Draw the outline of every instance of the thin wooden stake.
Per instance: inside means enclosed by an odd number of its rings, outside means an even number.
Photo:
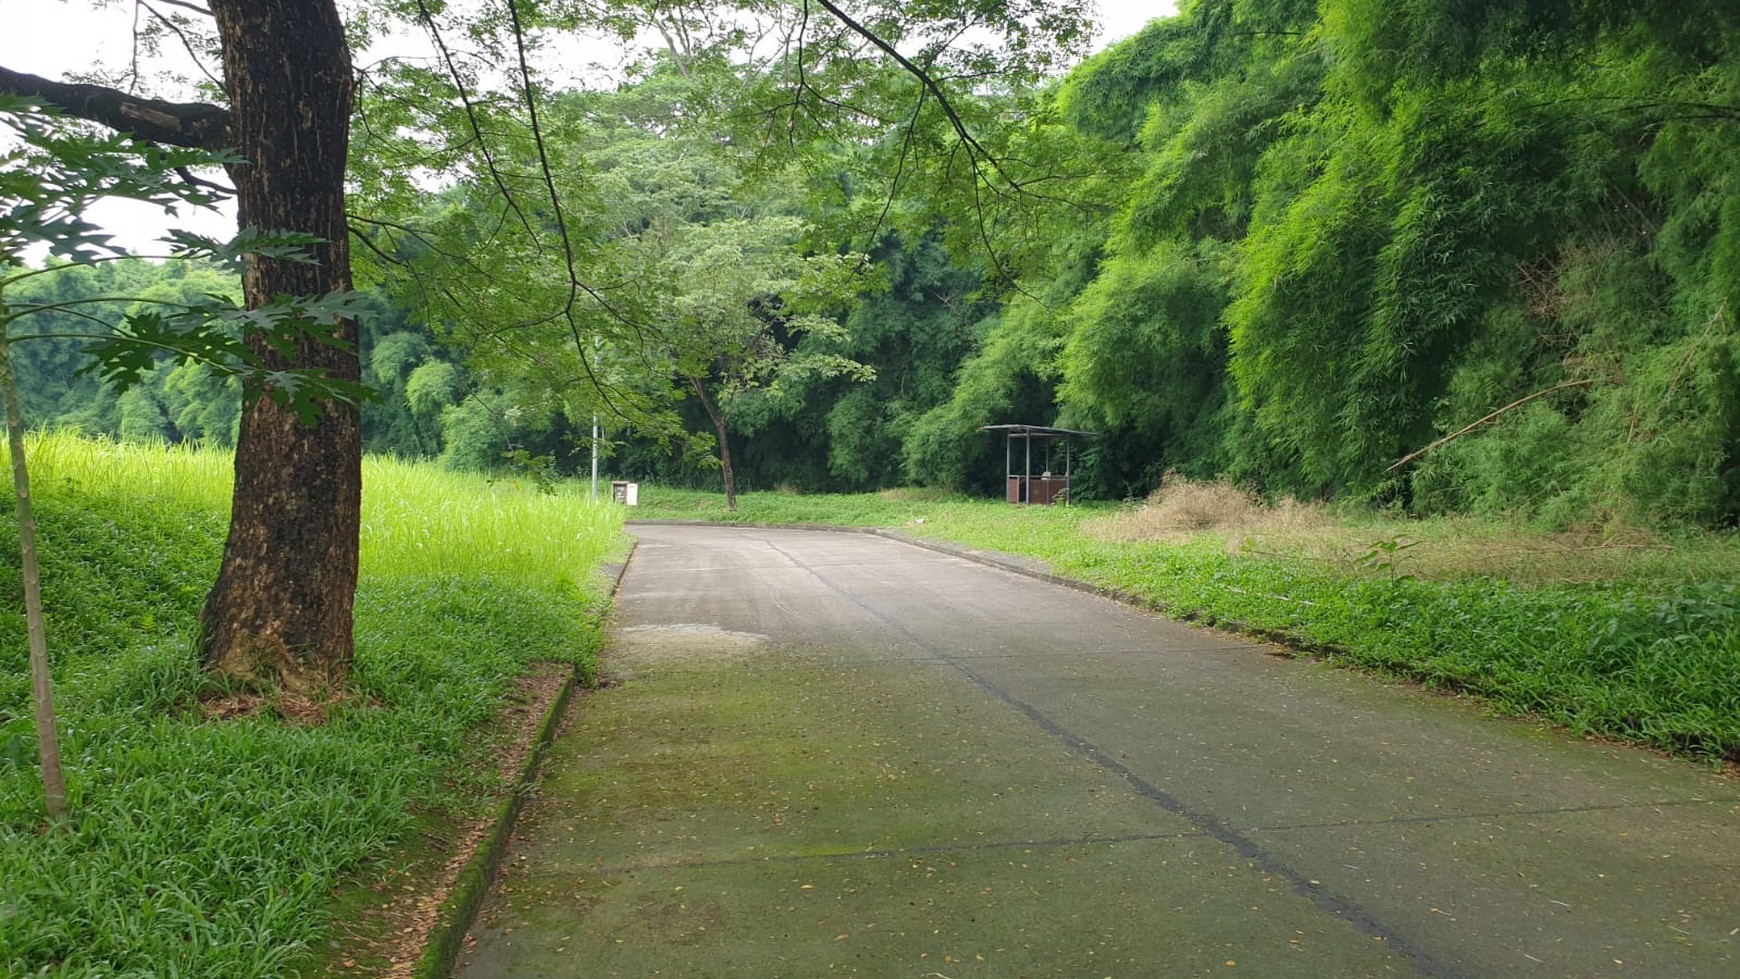
[[[0,387],[3,391],[14,484],[22,567],[35,721],[47,813],[52,819],[61,819],[67,812],[67,800],[53,706],[35,531],[36,527],[30,489],[24,442],[24,430],[10,354],[10,345],[6,337],[4,308],[0,306]]]

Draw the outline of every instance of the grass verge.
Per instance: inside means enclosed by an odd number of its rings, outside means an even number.
[[[1266,507],[1224,487],[1179,484],[1140,505],[1015,508],[995,501],[929,500],[898,493],[833,496],[746,494],[736,514],[725,514],[716,496],[643,487],[639,517],[875,526],[1042,561],[1051,571],[1155,605],[1172,615],[1266,635],[1336,662],[1477,696],[1503,713],[1545,718],[1577,732],[1630,740],[1702,758],[1740,762],[1740,538],[1732,533],[1665,537],[1638,532],[1549,535],[1493,521],[1403,519],[1368,513],[1336,513],[1294,504]]]
[[[296,971],[328,931],[335,884],[412,831],[421,814],[481,810],[503,786],[482,731],[533,663],[555,661],[589,669],[603,604],[593,571],[620,543],[617,512],[587,503],[583,491],[550,495],[444,471],[379,460],[365,465],[363,580],[358,596],[354,696],[320,727],[301,727],[264,714],[216,722],[197,706],[206,684],[192,649],[194,617],[217,565],[227,521],[228,460],[214,453],[117,446],[50,434],[32,442],[52,646],[74,818],[44,829],[28,726],[29,699],[21,612],[0,614],[0,972],[7,975],[261,977]],[[0,528],[0,591],[20,605],[15,530]]]

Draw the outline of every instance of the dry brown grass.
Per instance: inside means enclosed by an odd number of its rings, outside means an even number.
[[[1646,530],[1611,523],[1559,532],[1540,531],[1499,520],[1470,517],[1417,519],[1360,511],[1336,512],[1322,504],[1285,499],[1271,504],[1223,480],[1197,481],[1170,476],[1144,503],[1084,524],[1087,533],[1113,541],[1174,543],[1214,540],[1233,554],[1331,565],[1344,570],[1380,575],[1409,575],[1432,579],[1495,577],[1522,584],[1581,583],[1628,580],[1698,580],[1740,572],[1734,541],[1712,536],[1690,540],[1672,540]]]
[[[1233,553],[1325,563],[1377,575],[1408,575],[1437,580],[1491,577],[1529,585],[1615,581],[1631,578],[1705,578],[1709,570],[1708,554],[1699,558],[1700,548],[1683,549],[1644,530],[1624,527],[1548,532],[1490,519],[1461,516],[1420,519],[1355,512],[1312,526],[1250,525],[1243,533],[1223,535],[1224,546]]]
[[[1160,487],[1138,506],[1090,523],[1088,532],[1114,540],[1163,540],[1209,532],[1238,532],[1257,528],[1298,530],[1334,524],[1334,517],[1320,504],[1299,502],[1289,498],[1272,505],[1264,503],[1253,494],[1223,479],[1211,481],[1192,480],[1168,474]]]

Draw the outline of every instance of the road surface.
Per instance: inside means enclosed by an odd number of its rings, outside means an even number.
[[[1484,715],[1468,703],[1273,654],[1274,649],[1151,616],[1102,599],[876,536],[816,531],[641,525],[602,670],[612,685],[579,700],[551,755],[497,890],[470,935],[458,977],[1137,977],[1246,976],[1339,979],[1368,976],[1731,979],[1740,975],[1740,784],[1702,767]]]

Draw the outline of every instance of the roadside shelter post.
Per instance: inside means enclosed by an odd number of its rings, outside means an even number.
[[[1061,501],[1067,506],[1071,501],[1071,480],[1073,476],[1073,452],[1071,443],[1077,439],[1094,437],[1096,433],[1043,426],[1016,424],[982,425],[981,431],[1001,432],[1005,437],[1005,497],[1007,502],[1018,505],[1049,504]],[[1064,469],[1060,477],[1053,472],[1053,443],[1063,442]],[[1033,441],[1036,437],[1045,440],[1041,448],[1043,472],[1037,475],[1033,473]],[[1013,442],[1018,438],[1023,440],[1022,468],[1018,472],[1014,467]]]

